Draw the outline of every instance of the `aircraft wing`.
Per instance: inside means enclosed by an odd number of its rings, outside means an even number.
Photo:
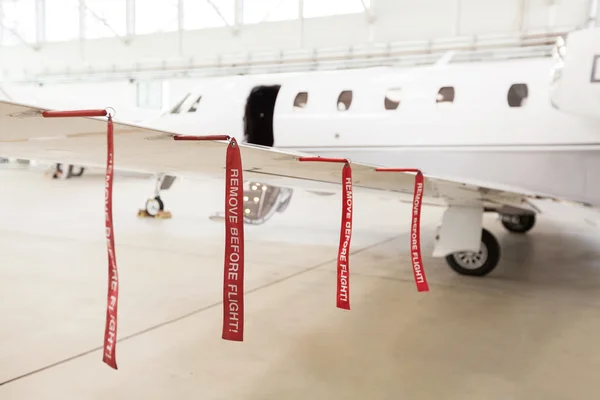
[[[17,103],[1,101],[0,106],[0,156],[88,166],[104,166],[106,162],[106,118],[44,118],[41,113],[47,109]],[[114,121],[115,169],[154,173],[165,173],[177,176],[212,176],[219,179],[223,179],[227,141],[175,141],[173,137],[182,133],[155,129],[145,126]],[[240,144],[245,180],[256,180],[273,185],[318,190],[339,188],[341,184],[341,165],[330,163],[311,163],[299,162],[299,157],[307,155],[257,146]],[[425,171],[424,204],[467,204],[478,202],[490,206],[510,205],[525,208],[531,208],[526,201],[528,195],[476,184],[471,184],[428,176]],[[414,187],[414,173],[376,172],[376,166],[357,163],[352,163],[353,183],[355,188],[383,191],[411,199]],[[224,134],[224,132],[206,132],[206,134]],[[398,168],[411,168],[406,165],[397,165]]]

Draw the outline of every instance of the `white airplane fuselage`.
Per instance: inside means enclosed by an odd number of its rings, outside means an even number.
[[[240,140],[244,139],[244,117],[250,92],[258,86],[279,85],[263,98],[273,96],[274,107],[260,106],[258,126],[268,136],[272,128],[273,147],[325,156],[347,157],[354,161],[380,166],[421,168],[427,174],[466,182],[483,183],[490,187],[548,196],[600,206],[600,120],[561,111],[552,106],[551,94],[553,59],[547,58],[491,62],[477,62],[400,70],[388,68],[209,78],[196,87],[177,112],[169,111],[147,125],[191,135],[226,133]],[[454,88],[454,102],[435,102],[441,87]],[[520,106],[510,107],[508,97],[514,104],[515,92],[508,96],[511,85],[522,95],[525,83],[527,96]],[[338,98],[343,91],[352,91],[351,102],[346,110],[338,110]],[[295,100],[301,92],[308,94],[299,96],[304,107],[294,107]],[[348,104],[349,96],[347,92],[342,99]],[[447,88],[444,93],[447,99],[450,93]],[[192,107],[200,95],[200,103]]]

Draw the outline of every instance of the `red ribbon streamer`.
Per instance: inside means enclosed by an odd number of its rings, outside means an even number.
[[[420,236],[420,222],[422,203],[422,198],[424,190],[424,178],[422,173],[419,169],[409,168],[375,168],[379,172],[416,172],[413,194],[411,226],[410,245],[411,259],[414,277],[418,292],[429,291],[429,288],[422,262]]]
[[[420,222],[422,203],[422,197],[424,189],[424,180],[422,172],[418,171],[415,177],[415,181],[413,201],[413,216],[411,226],[411,257],[414,277],[418,292],[430,291],[427,281],[421,255],[420,230]]]
[[[105,110],[93,109],[89,110],[47,111],[42,112],[42,117],[47,118],[94,117],[108,116],[107,129],[107,156],[105,186],[105,234],[107,246],[108,264],[108,287],[105,329],[103,351],[103,362],[117,370],[116,356],[118,297],[119,286],[118,281],[118,273],[114,240],[114,231],[112,213],[112,195],[114,171],[114,127],[112,116]]]
[[[336,295],[338,308],[350,310],[350,271],[349,267],[350,247],[352,232],[353,201],[352,178],[352,171],[350,166],[347,162],[342,169],[342,213],[339,250],[338,249],[337,272],[337,290]]]
[[[117,370],[116,355],[118,295],[119,288],[118,283],[118,274],[114,240],[114,232],[112,212],[112,196],[114,167],[114,143],[113,122],[110,114],[108,118],[107,137],[107,160],[105,186],[105,231],[107,243],[108,263],[108,276],[109,280],[108,289],[106,319],[104,341],[104,347],[103,362]]]
[[[352,232],[353,199],[352,192],[352,172],[349,160],[342,158],[314,157],[299,157],[299,161],[310,162],[344,163],[342,174],[342,214],[339,247],[337,261],[337,276],[336,299],[336,306],[341,309],[350,310],[350,269],[349,265],[350,247]]]
[[[241,154],[237,140],[226,135],[214,135],[194,136],[176,135],[173,140],[180,141],[211,141],[230,140],[227,150],[226,160],[225,211],[225,247],[223,293],[223,315],[222,338],[226,340],[237,341],[243,341],[244,325],[244,202],[242,164]]]
[[[225,226],[226,232],[223,293],[223,322],[222,339],[236,341],[243,341],[244,324],[244,211],[242,165],[240,150],[235,138],[232,138],[227,149],[226,162],[226,178],[225,209],[226,215]]]

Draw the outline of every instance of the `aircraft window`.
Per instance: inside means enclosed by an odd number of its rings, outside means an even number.
[[[299,92],[296,96],[294,100],[294,109],[300,109],[305,108],[308,100],[308,93],[306,92]]]
[[[436,103],[440,103],[445,102],[453,103],[454,102],[455,92],[454,87],[444,87],[440,88],[436,97]]]
[[[528,85],[520,83],[518,84],[512,84],[508,92],[507,100],[510,107],[522,107],[525,103],[528,97]]]
[[[181,110],[181,108],[184,103],[189,97],[192,94],[187,94],[183,99],[174,106],[170,112],[172,114],[176,114],[180,112]]]
[[[202,96],[199,96],[196,101],[192,104],[188,111],[189,112],[195,112],[197,109],[201,100]]]
[[[384,105],[386,110],[393,110],[397,109],[400,104],[401,100],[401,89],[399,88],[392,88],[387,91],[385,98]]]
[[[595,55],[594,57],[592,69],[592,73],[591,82],[594,83],[600,82],[600,57],[599,55]]]
[[[352,103],[353,94],[352,91],[342,91],[339,96],[338,98],[337,105],[338,111],[345,111],[349,109]]]

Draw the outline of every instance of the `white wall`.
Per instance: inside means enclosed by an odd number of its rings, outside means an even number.
[[[33,70],[79,68],[84,65],[107,65],[179,58],[204,57],[217,54],[255,51],[354,45],[363,43],[429,39],[461,35],[488,34],[545,29],[554,30],[567,26],[584,26],[588,16],[589,0],[372,0],[372,9],[376,17],[375,22],[369,23],[365,14],[358,14],[305,20],[303,29],[300,21],[275,22],[243,26],[236,36],[230,28],[222,28],[183,32],[180,39],[178,32],[138,36],[133,38],[130,44],[126,44],[120,39],[114,38],[61,43],[47,43],[38,51],[26,46],[0,47],[0,79],[10,79],[11,73]]]

